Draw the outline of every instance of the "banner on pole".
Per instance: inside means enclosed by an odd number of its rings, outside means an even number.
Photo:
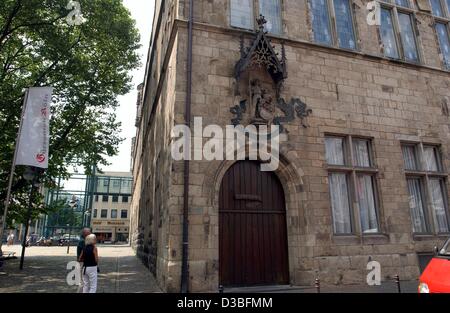
[[[18,144],[16,165],[24,165],[42,168],[48,168],[49,148],[49,129],[50,107],[53,89],[53,87],[31,87],[28,91],[27,100],[26,98],[24,115],[22,121],[21,133],[19,135],[19,140]]]

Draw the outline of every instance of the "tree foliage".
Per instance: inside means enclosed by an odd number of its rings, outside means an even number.
[[[117,97],[127,93],[131,87],[130,71],[140,65],[137,50],[139,46],[139,35],[134,22],[121,0],[79,0],[82,12],[86,22],[78,26],[68,25],[66,18],[70,11],[66,7],[69,0],[1,0],[0,5],[0,200],[0,211],[2,211],[6,193],[7,185],[25,89],[31,86],[54,86],[54,97],[51,109],[49,160],[49,167],[43,177],[43,181],[47,186],[51,186],[53,177],[67,176],[67,164],[74,162],[83,166],[88,174],[94,165],[107,165],[106,157],[116,154],[120,141],[120,125],[117,121],[114,111],[118,105]],[[21,177],[22,169],[18,168],[14,180],[13,189],[12,216],[19,217],[29,187]],[[35,213],[42,211],[36,207]]]

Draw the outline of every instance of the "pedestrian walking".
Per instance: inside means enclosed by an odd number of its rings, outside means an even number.
[[[85,246],[85,240],[87,236],[91,234],[90,228],[84,228],[80,236],[80,241],[78,242],[77,249],[77,261],[79,262],[80,274],[80,282],[79,287],[77,292],[82,294],[84,285],[83,276],[83,263],[80,258],[83,250]]]
[[[96,236],[93,234],[91,234],[86,237],[85,242],[85,246],[81,254],[80,258],[83,262],[83,293],[96,293],[97,287],[98,265],[98,251],[96,245]]]
[[[14,244],[14,235],[12,232],[8,235],[7,240],[7,246],[10,246]]]

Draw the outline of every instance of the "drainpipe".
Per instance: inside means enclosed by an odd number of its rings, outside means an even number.
[[[189,168],[190,163],[189,160],[184,160],[184,183],[183,206],[183,213],[182,256],[181,283],[181,293],[189,293],[189,279],[188,256],[188,231],[189,223],[188,219],[189,209]],[[188,36],[187,67],[187,87],[186,92],[185,115],[185,123],[189,128],[191,125],[191,109],[192,87],[192,52],[193,30],[193,0],[189,0]],[[189,144],[185,146],[190,148],[190,141]]]

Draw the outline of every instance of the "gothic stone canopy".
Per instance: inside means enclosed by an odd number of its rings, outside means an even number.
[[[304,127],[307,127],[305,120],[312,112],[303,101],[298,98],[294,98],[287,102],[282,98],[281,93],[283,84],[287,76],[287,69],[285,48],[283,43],[281,48],[282,54],[280,59],[264,29],[266,22],[265,17],[261,16],[257,19],[258,27],[254,40],[248,48],[244,48],[244,40],[242,36],[240,49],[241,57],[235,66],[235,71],[236,87],[235,94],[238,99],[239,104],[234,106],[229,110],[236,116],[232,120],[233,125],[242,124],[246,115],[248,123],[258,125],[279,125],[281,132],[286,132],[283,124],[293,121],[296,116],[300,118]],[[254,69],[262,69],[269,74],[271,81],[271,87],[266,84],[259,78],[254,77],[250,79],[249,84],[241,84],[243,74]],[[243,85],[248,87],[247,97],[241,97],[240,87]],[[280,117],[277,113],[283,114]]]

